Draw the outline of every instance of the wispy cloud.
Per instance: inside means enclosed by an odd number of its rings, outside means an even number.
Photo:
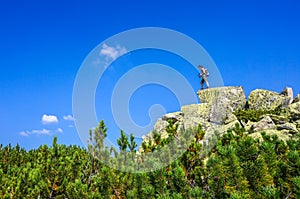
[[[51,130],[46,129],[42,129],[40,130],[33,130],[32,129],[31,134],[42,135],[50,135],[51,131]]]
[[[31,132],[26,131],[28,132],[22,131],[18,133],[20,134],[18,135],[25,136],[29,136],[29,133]]]
[[[72,115],[65,115],[67,116],[63,116],[63,119],[67,121],[74,121],[74,119]]]
[[[44,114],[42,117],[42,123],[45,124],[58,123],[58,120],[56,116],[52,115],[48,115]]]
[[[106,45],[108,44],[103,44],[101,49],[100,52],[100,56],[104,56],[106,61],[112,61],[116,59],[118,57],[126,53],[127,53],[127,51],[125,47],[121,47],[120,45],[114,46],[116,47],[110,46]]]
[[[38,135],[52,135],[54,133],[61,133],[64,131],[60,128],[59,128],[55,130],[51,130],[43,128],[43,129],[34,130],[28,131],[22,131],[18,133],[19,135],[23,136]]]
[[[27,131],[23,131],[19,132],[19,135],[23,136],[36,135],[49,135],[51,134],[51,130],[45,129],[46,128],[38,130]]]

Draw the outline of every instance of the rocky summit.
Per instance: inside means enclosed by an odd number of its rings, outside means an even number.
[[[200,100],[200,104],[194,104],[183,106],[179,112],[169,113],[158,119],[154,127],[154,131],[161,134],[162,138],[168,137],[166,129],[169,120],[178,125],[178,131],[196,128],[200,124],[206,133],[203,141],[207,141],[216,131],[221,135],[238,124],[243,127],[250,135],[261,140],[261,133],[264,132],[271,135],[275,134],[281,139],[285,141],[294,137],[295,134],[300,132],[300,99],[299,95],[293,100],[293,92],[292,88],[287,87],[280,93],[272,91],[260,89],[253,90],[248,97],[248,101],[245,95],[243,88],[240,86],[236,86],[232,87],[222,87],[199,90],[197,93]],[[143,141],[146,142],[153,138],[153,131],[143,137]]]

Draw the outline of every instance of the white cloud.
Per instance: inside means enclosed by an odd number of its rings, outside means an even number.
[[[24,131],[19,132],[19,135],[24,136],[35,135],[33,134],[38,135],[51,135],[51,132],[53,131],[46,129],[42,129],[40,130]]]
[[[30,134],[43,135],[50,135],[51,134],[51,130],[45,129],[41,129],[43,130],[32,130]]]
[[[59,128],[56,130],[51,130],[43,128],[43,129],[34,130],[30,131],[22,131],[18,133],[19,135],[23,136],[38,135],[52,135],[54,133],[61,133],[64,131],[60,128]]]
[[[67,115],[62,117],[64,118],[62,119],[69,121],[74,121],[74,119],[72,115]]]
[[[118,57],[126,53],[127,53],[127,51],[125,47],[121,47],[120,45],[115,46],[117,47],[109,46],[107,44],[103,44],[102,47],[102,49],[100,51],[100,56],[105,56],[106,61],[111,61],[112,59],[112,61],[116,59]]]
[[[18,133],[20,134],[18,135],[25,136],[29,136],[29,132],[22,131]]]
[[[62,133],[64,131],[60,128],[58,128],[57,131],[58,133]]]
[[[69,128],[73,128],[75,126],[71,125],[68,125]]]
[[[52,115],[48,115],[44,114],[42,117],[42,123],[45,124],[58,123],[58,120],[56,116]]]

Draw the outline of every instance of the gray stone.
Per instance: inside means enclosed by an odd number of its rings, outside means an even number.
[[[284,123],[286,124],[277,125],[277,129],[280,130],[287,130],[289,133],[294,134],[298,133],[298,128],[297,130],[296,124],[290,123]]]
[[[227,124],[221,125],[218,127],[218,130],[222,136],[223,133],[226,133],[229,129],[233,129],[236,125],[237,124],[241,125],[240,124],[238,120],[234,120],[236,121],[233,121]]]
[[[289,120],[288,118],[282,115],[278,115],[268,114],[266,115],[269,116],[273,121],[276,125],[279,124],[283,124],[288,122]]]
[[[201,103],[203,104],[193,104],[181,107],[181,111],[183,114],[183,119],[184,129],[189,129],[197,127],[200,123],[202,125],[203,129],[207,129],[209,125],[208,119],[209,117],[210,105],[206,103]]]
[[[206,103],[211,108],[207,110],[209,114],[208,118],[208,122],[209,121],[216,124],[224,124],[224,123],[226,119],[231,117],[231,113],[236,110],[245,108],[246,103],[246,99],[243,88],[241,87],[218,87],[220,88],[215,88],[203,90],[198,91],[198,95],[202,103]]]
[[[201,102],[201,103],[216,104],[223,105],[228,108],[232,111],[245,108],[246,103],[246,99],[244,91],[242,87],[241,86],[237,86],[233,87],[234,86],[230,87],[224,87],[212,88],[198,91],[198,95]]]
[[[253,123],[253,128],[254,132],[255,132],[271,129],[276,129],[276,125],[275,124],[269,116],[265,116],[263,119],[258,122],[254,124]]]
[[[206,120],[209,118],[209,112],[211,108],[211,106],[207,103],[202,103],[200,104],[194,104],[183,106],[181,107],[181,111],[183,114],[184,118],[194,118],[192,117],[198,118],[202,118]]]
[[[225,125],[230,123],[238,121],[236,116],[232,113],[228,113],[226,119],[225,117],[224,123]]]
[[[281,95],[278,93],[271,91],[259,89],[256,89],[250,93],[248,100],[248,104],[250,109],[259,110],[259,109],[268,110],[273,110],[278,107],[286,104],[289,99],[289,97],[282,95]]]

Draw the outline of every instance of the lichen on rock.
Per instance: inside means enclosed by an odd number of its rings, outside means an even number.
[[[256,132],[249,135],[252,137],[260,140],[264,139],[262,137],[262,132],[263,132],[270,136],[276,135],[279,139],[285,142],[290,139],[291,139],[291,135],[286,131],[279,131],[275,129],[271,129],[273,130],[267,130]]]
[[[225,120],[230,117],[230,115],[233,111],[244,108],[246,104],[246,99],[244,91],[242,87],[217,87],[219,88],[215,88],[203,90],[198,91],[198,95],[201,102],[203,103],[207,103],[209,106],[209,121],[213,123],[220,124],[224,124]]]
[[[230,87],[222,87],[207,89],[203,90],[199,90],[197,93],[201,103],[215,104],[219,101],[219,105],[223,105],[228,108],[232,111],[244,108],[246,104],[246,99],[245,95],[244,90],[241,86],[232,86]]]
[[[290,99],[289,97],[279,93],[267,90],[260,89],[256,89],[250,93],[248,100],[248,105],[250,109],[259,110],[259,109],[268,110],[273,110],[279,107],[280,106],[287,106]]]

